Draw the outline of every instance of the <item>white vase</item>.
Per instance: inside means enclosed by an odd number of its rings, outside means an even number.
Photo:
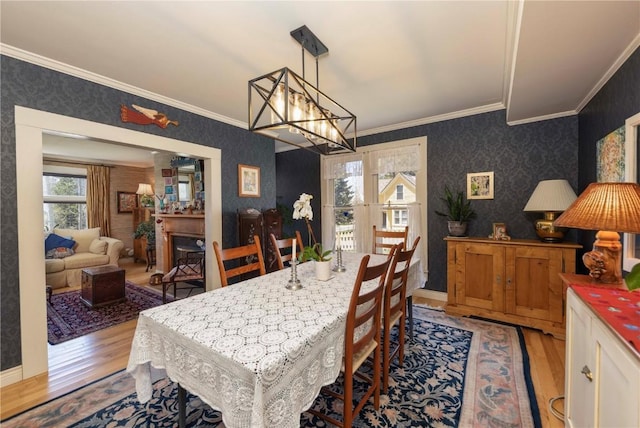
[[[331,275],[331,261],[315,261],[315,269],[316,279],[321,281],[325,281],[329,279]]]

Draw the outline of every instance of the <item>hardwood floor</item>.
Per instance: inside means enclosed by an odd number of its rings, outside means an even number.
[[[136,327],[136,321],[132,320],[55,346],[49,346],[49,372],[5,387],[0,390],[0,419],[4,419],[83,386],[126,367],[128,360],[131,341]],[[524,329],[525,340],[530,359],[531,375],[535,389],[543,427],[555,428],[564,426],[563,421],[553,416],[549,410],[549,400],[562,394],[564,389],[564,342],[532,329]],[[150,273],[144,273],[145,265],[121,260],[121,266],[125,268],[127,279],[139,284],[147,284]],[[444,302],[421,298],[414,298],[414,303],[421,303],[433,306],[443,306]],[[560,400],[555,403],[555,408],[562,411],[564,401]]]

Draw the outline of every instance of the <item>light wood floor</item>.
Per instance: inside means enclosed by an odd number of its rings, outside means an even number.
[[[83,386],[126,367],[132,338],[136,327],[136,319],[54,346],[49,346],[49,372],[5,387],[0,390],[0,419],[4,419]],[[549,400],[564,393],[564,342],[532,329],[524,329],[525,340],[530,359],[532,378],[540,411],[543,427],[564,427],[563,422],[552,415],[548,409]],[[148,284],[149,273],[144,273],[145,265],[125,261],[120,264],[127,271],[126,276],[128,280],[143,285]],[[415,298],[413,303],[424,303],[434,306],[442,306],[444,302],[421,298]],[[559,399],[554,406],[562,412],[563,401]]]

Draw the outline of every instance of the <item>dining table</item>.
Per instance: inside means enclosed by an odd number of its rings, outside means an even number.
[[[138,400],[143,404],[152,398],[154,381],[166,377],[178,384],[179,426],[185,425],[185,390],[199,396],[202,401],[221,412],[224,425],[229,428],[252,427],[299,427],[301,413],[311,407],[322,386],[333,383],[339,375],[343,356],[346,319],[352,291],[363,254],[343,252],[344,272],[334,272],[327,281],[315,279],[313,262],[297,264],[296,275],[303,287],[290,291],[286,286],[293,276],[290,267],[140,312],[131,347],[127,370],[134,378]],[[424,283],[419,261],[414,261],[409,272],[407,297]],[[386,255],[372,255],[369,264],[377,264],[385,261]],[[375,286],[376,280],[363,283],[362,292]]]

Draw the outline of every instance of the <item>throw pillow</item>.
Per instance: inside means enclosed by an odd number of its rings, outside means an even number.
[[[72,229],[61,229],[55,228],[54,233],[64,236],[68,235],[72,236],[74,241],[76,241],[77,245],[74,249],[76,253],[85,252],[89,252],[89,247],[93,240],[100,237],[100,229],[98,226],[97,228],[85,229],[80,230]]]
[[[62,247],[58,247],[48,251],[46,254],[46,258],[49,259],[61,259],[70,256],[74,254],[74,250],[70,248]]]
[[[94,239],[91,243],[88,251],[94,254],[105,255],[107,250],[108,245],[107,241],[105,241],[98,239]]]
[[[49,251],[59,247],[69,248],[73,248],[76,243],[74,240],[63,237],[54,233],[50,233],[45,240],[45,253],[48,253]]]

